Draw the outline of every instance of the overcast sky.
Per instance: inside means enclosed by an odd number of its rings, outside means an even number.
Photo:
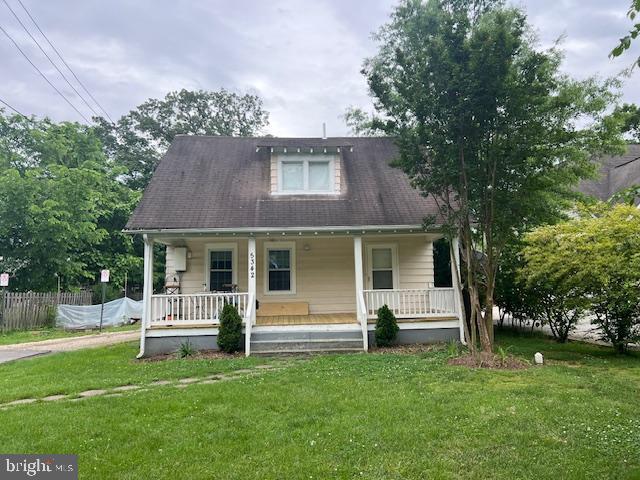
[[[320,136],[322,122],[326,122],[329,136],[346,135],[346,128],[340,116],[349,105],[370,107],[366,85],[360,71],[363,59],[377,51],[370,34],[385,22],[396,0],[173,0],[169,1],[147,0],[21,0],[90,91],[114,120],[150,97],[161,98],[169,91],[183,88],[216,90],[221,88],[259,94],[270,114],[270,126],[266,133],[282,136]],[[547,46],[561,35],[565,35],[564,47],[566,54],[565,70],[576,77],[613,75],[625,68],[640,54],[640,44],[617,60],[608,60],[608,53],[632,24],[625,15],[631,0],[529,0],[516,3],[525,7],[543,45]],[[47,115],[57,120],[82,120],[45,81],[0,31],[0,98],[26,114]],[[89,117],[91,112],[64,82],[23,30],[4,3],[0,2],[0,23],[59,89]],[[624,87],[624,101],[640,103],[640,72],[638,68]],[[37,33],[17,0],[6,0],[32,31]]]

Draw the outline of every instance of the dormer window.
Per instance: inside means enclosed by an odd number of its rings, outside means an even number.
[[[277,164],[278,174],[277,193],[284,194],[326,194],[335,193],[335,160],[334,156],[319,154],[321,155],[285,155],[279,156]]]

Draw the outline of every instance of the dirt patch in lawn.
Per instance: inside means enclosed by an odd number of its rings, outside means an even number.
[[[465,366],[471,368],[479,368],[498,369],[515,370],[528,368],[530,365],[525,361],[517,357],[511,355],[501,356],[491,353],[481,352],[476,354],[470,354],[450,359],[448,363],[451,365]]]
[[[369,353],[376,354],[403,354],[410,355],[431,352],[445,349],[442,344],[411,344],[407,345],[396,345],[389,347],[372,347],[369,351]]]
[[[226,353],[216,350],[202,350],[191,355],[183,357],[180,357],[178,353],[172,353],[160,354],[140,359],[141,362],[155,362],[160,361],[181,359],[186,360],[216,359],[221,359],[244,358],[244,352],[238,352],[231,354]]]

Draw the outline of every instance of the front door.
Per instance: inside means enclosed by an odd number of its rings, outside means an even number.
[[[397,284],[396,247],[388,245],[369,245],[368,266],[369,267],[368,278],[369,288],[376,290],[381,289],[394,289]]]

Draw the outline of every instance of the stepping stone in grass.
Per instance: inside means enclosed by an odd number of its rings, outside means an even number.
[[[140,386],[136,385],[125,385],[121,386],[113,388],[113,391],[120,392],[127,391],[136,390],[140,388]]]
[[[197,378],[193,378],[187,378],[179,379],[178,382],[182,384],[189,384],[197,382],[201,379]]]
[[[36,399],[30,398],[26,398],[28,399],[21,399],[10,402],[5,404],[5,406],[13,405],[28,404],[36,402]]]
[[[54,401],[61,400],[69,397],[67,396],[69,395],[59,394],[57,395],[52,395],[42,398],[43,401]]]
[[[171,381],[167,380],[160,380],[152,382],[151,381],[150,385],[155,386],[163,386],[172,383]]]
[[[176,384],[175,387],[178,388],[187,388],[190,384],[186,383],[188,384],[183,383],[181,384]]]
[[[98,389],[94,390],[88,390],[80,393],[78,397],[84,398],[93,397],[103,395],[108,392],[106,390]]]

